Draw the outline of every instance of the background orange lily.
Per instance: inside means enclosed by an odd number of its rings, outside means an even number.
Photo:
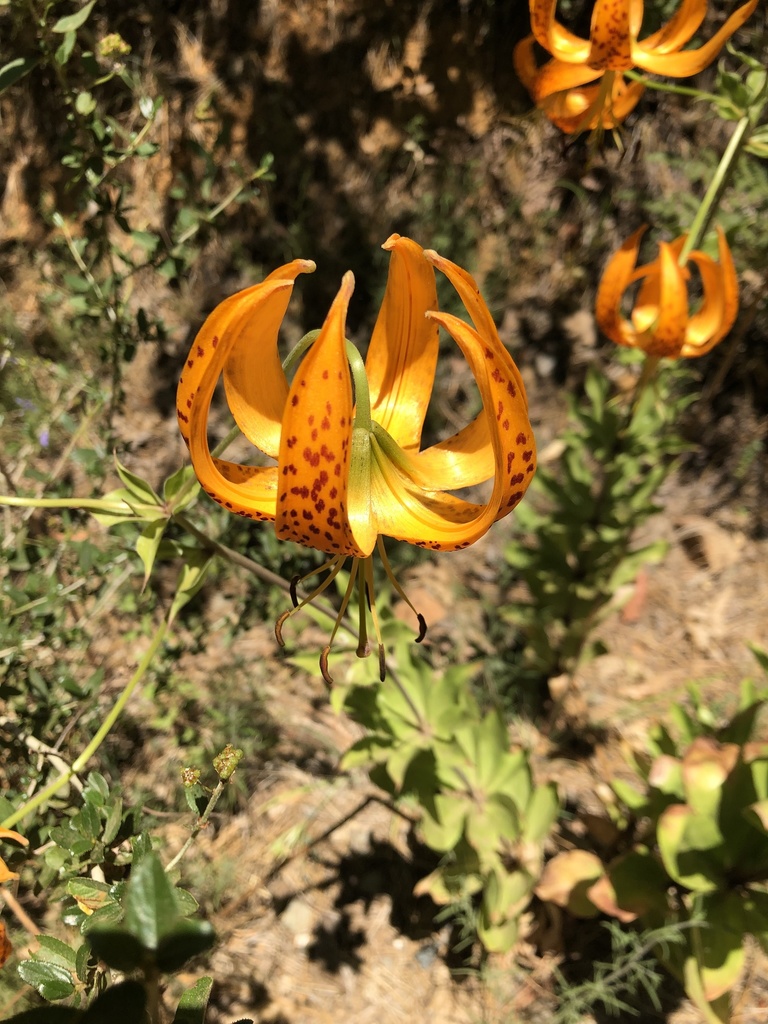
[[[713,61],[726,41],[755,11],[759,0],[749,0],[735,11],[713,37],[699,48],[683,50],[703,22],[707,9],[707,0],[682,0],[676,13],[662,28],[640,40],[644,9],[643,0],[595,0],[589,39],[584,39],[570,32],[555,17],[557,0],[529,0],[532,34],[515,46],[514,57],[516,71],[537,104],[558,127],[569,132],[596,127],[616,127],[638,103],[643,90],[642,83],[625,83],[620,74],[636,67],[653,74],[679,78],[697,74]],[[538,68],[533,49],[534,39],[555,58]],[[586,102],[580,122],[574,124],[567,106],[580,105]],[[600,81],[602,88],[593,84]]]
[[[699,270],[704,297],[697,312],[690,314],[688,288],[690,272],[678,262],[686,239],[685,235],[670,243],[660,242],[658,256],[653,262],[636,268],[640,241],[648,226],[643,226],[630,237],[609,261],[599,286],[596,301],[596,319],[602,331],[617,344],[641,349],[652,356],[676,358],[701,356],[708,352],[726,336],[735,321],[738,309],[738,283],[734,264],[724,232],[718,228],[719,261],[700,251],[692,251],[688,258]],[[628,286],[642,280],[629,320],[620,313],[622,300]]]

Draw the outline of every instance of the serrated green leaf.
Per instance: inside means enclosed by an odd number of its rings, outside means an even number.
[[[36,961],[54,964],[68,970],[75,968],[77,955],[75,950],[64,942],[52,936],[42,934],[38,937],[39,949],[32,953],[32,958]]]
[[[67,998],[75,992],[75,985],[70,971],[56,964],[41,962],[34,960],[25,960],[18,965],[18,972],[24,982],[35,988],[41,997],[49,1001],[54,1001]]]

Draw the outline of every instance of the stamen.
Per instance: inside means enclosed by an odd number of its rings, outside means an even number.
[[[396,578],[393,571],[387,556],[382,537],[380,535],[377,539],[377,547],[386,574],[398,594],[406,603],[413,612],[417,619],[419,626],[419,631],[416,642],[421,643],[427,635],[428,626],[423,615],[417,611],[413,604]]]
[[[368,605],[371,615],[378,644],[379,670],[380,681],[384,682],[386,675],[385,649],[382,640],[381,630],[375,602],[375,588],[372,557],[365,560],[364,570],[365,574],[365,588],[368,601]]]
[[[328,662],[330,651],[330,645],[326,645],[322,650],[319,662],[322,676],[324,680],[329,688],[332,686],[334,681],[329,672]]]
[[[333,684],[333,679],[330,674],[328,663],[330,651],[336,634],[347,609],[357,577],[360,559],[355,557],[353,560],[348,583],[328,644],[323,648],[320,658],[320,668],[324,679],[329,686]],[[339,570],[340,564],[333,573],[334,578]],[[303,604],[312,599],[315,595],[307,599]],[[346,558],[341,558],[342,565]]]
[[[298,607],[297,588],[298,583],[301,581],[301,574],[296,574],[291,578],[290,585],[290,595],[294,609]]]
[[[322,594],[336,577],[346,561],[346,556],[338,556],[325,564],[302,577],[293,577],[290,584],[290,592],[294,607],[280,615],[275,624],[275,634],[277,642],[281,648],[285,646],[282,634],[282,628],[287,619],[313,601]],[[297,584],[324,570],[330,570],[325,580],[306,597],[297,603],[295,589]]]

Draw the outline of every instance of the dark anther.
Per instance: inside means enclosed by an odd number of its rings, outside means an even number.
[[[385,649],[383,644],[380,644],[378,649],[379,665],[379,677],[382,684],[386,678],[386,670]]]
[[[301,575],[297,574],[290,579],[290,590],[289,588],[290,595],[294,608],[298,607],[297,586],[301,579]]]
[[[330,644],[322,649],[319,661],[322,676],[324,680],[329,687],[333,685],[334,682],[329,670],[328,662],[330,651]]]
[[[417,617],[419,625],[419,633],[416,639],[417,644],[423,641],[427,634],[428,627],[425,619],[423,615],[417,612]]]
[[[282,634],[282,627],[286,620],[290,617],[291,613],[290,611],[286,611],[278,618],[275,624],[275,635],[277,643],[280,647],[284,647],[285,645]]]

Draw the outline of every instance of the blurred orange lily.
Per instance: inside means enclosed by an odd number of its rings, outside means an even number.
[[[28,846],[28,840],[17,832],[8,829],[0,827],[0,839],[10,839],[15,841],[24,846]],[[9,870],[4,860],[0,856],[0,883],[10,880],[18,879],[18,873]]]
[[[706,354],[727,335],[735,321],[738,310],[738,283],[734,263],[723,231],[718,228],[719,261],[700,251],[692,251],[687,259],[696,265],[701,279],[703,297],[699,310],[691,315],[689,308],[688,283],[691,276],[687,266],[681,266],[679,260],[686,238],[685,234],[671,243],[660,242],[658,257],[651,263],[636,268],[640,241],[648,226],[643,226],[631,236],[611,258],[600,282],[596,300],[596,319],[603,332],[615,343],[643,350],[650,356],[671,358],[700,356]],[[622,299],[627,288],[636,281],[642,281],[629,320],[621,315]]]
[[[625,83],[620,74],[636,67],[650,73],[676,78],[690,77],[700,72],[713,61],[726,41],[755,11],[759,0],[749,0],[735,11],[709,41],[697,49],[683,50],[706,17],[707,0],[682,0],[677,11],[662,28],[640,40],[644,9],[643,0],[596,0],[593,10],[589,40],[569,32],[555,17],[557,0],[529,0],[532,33],[515,47],[514,60],[517,73],[532,95],[536,104],[563,130],[569,132],[598,127],[616,127],[638,103],[643,91],[643,83]],[[538,68],[533,51],[534,39],[555,58]],[[574,122],[568,109],[584,105],[581,121]]]
[[[355,285],[352,273],[346,273],[322,329],[308,334],[281,365],[276,343],[296,276],[315,270],[314,262],[299,259],[274,271],[262,282],[227,299],[211,313],[194,342],[178,388],[178,421],[201,485],[208,495],[238,516],[274,522],[277,537],[324,551],[330,558],[316,572],[328,572],[322,583],[300,604],[296,598],[297,577],[290,584],[295,607],[279,618],[275,632],[280,643],[284,620],[327,588],[350,556],[353,560],[347,589],[328,645],[322,650],[321,667],[327,682],[330,646],[357,582],[360,614],[358,655],[368,654],[365,606],[369,606],[379,646],[380,670],[383,678],[384,654],[375,608],[372,554],[376,548],[393,585],[418,616],[420,641],[427,628],[392,575],[382,540],[384,534],[431,550],[458,550],[473,543],[520,502],[535,470],[535,449],[523,383],[472,277],[450,261],[395,233],[383,246],[392,254],[387,285],[365,362],[345,337],[346,312]],[[474,421],[448,439],[422,450],[421,433],[434,382],[440,324],[450,333],[468,361],[484,406]],[[228,405],[242,433],[277,465],[255,467],[212,458],[207,438],[208,412],[216,383],[223,373]],[[448,276],[475,325],[438,310],[434,267]],[[489,501],[478,505],[448,492],[492,479]]]
[[[561,64],[562,75],[551,75],[551,66],[560,62],[551,61],[539,69],[534,54],[534,37],[530,35],[519,43],[514,49],[514,65],[521,82],[530,92],[537,106],[557,128],[569,134],[588,130],[617,128],[636,106],[645,91],[643,82],[626,82],[621,74],[596,72],[586,66]],[[572,85],[564,88],[563,80],[571,81]]]

